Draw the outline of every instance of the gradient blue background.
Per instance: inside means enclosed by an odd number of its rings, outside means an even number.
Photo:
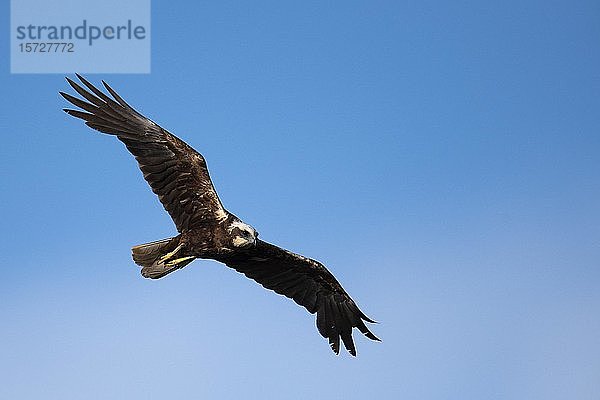
[[[106,78],[133,105],[204,153],[225,206],[261,231],[261,237],[325,262],[368,315],[382,322],[372,328],[384,341],[377,344],[355,334],[359,356],[334,356],[316,330],[313,315],[216,262],[200,261],[159,281],[144,280],[130,258],[129,246],[173,235],[174,226],[141,177],[132,158],[116,139],[96,133],[59,111],[66,104],[56,92],[68,88],[61,75],[9,75],[9,59],[4,58],[0,83],[1,174],[0,399],[206,398],[375,399],[594,399],[600,398],[600,6],[596,1],[482,2],[348,2],[326,5],[316,2],[181,3],[153,1],[151,75],[89,75],[93,83]],[[1,40],[2,54],[8,55],[8,35]],[[9,12],[0,16],[6,34]]]

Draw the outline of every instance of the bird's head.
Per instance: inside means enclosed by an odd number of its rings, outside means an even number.
[[[228,229],[231,239],[232,243],[235,248],[248,248],[255,245],[258,237],[258,232],[251,226],[241,221],[237,220],[231,223]]]

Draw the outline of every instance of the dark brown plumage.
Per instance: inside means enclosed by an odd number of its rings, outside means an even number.
[[[283,249],[258,239],[258,232],[224,208],[212,184],[204,157],[184,142],[132,108],[106,82],[102,82],[112,99],[81,76],[77,76],[87,90],[67,77],[69,84],[85,101],[60,91],[65,99],[82,110],[64,109],[68,114],[85,121],[86,125],[101,132],[116,136],[135,157],[146,180],[173,220],[179,233],[174,237],[132,247],[133,260],[142,267],[142,276],[157,279],[185,266],[197,258],[217,260],[253,279],[265,287],[292,299],[311,313],[317,313],[317,327],[321,335],[326,338],[335,353],[339,353],[340,337],[346,349],[353,355],[357,355],[351,332],[355,327],[370,339],[380,341],[366,326],[364,321],[373,322],[361,311],[335,278],[321,263]]]

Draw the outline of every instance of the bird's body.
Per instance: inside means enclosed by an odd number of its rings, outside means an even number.
[[[333,275],[319,262],[288,251],[258,239],[257,231],[224,208],[212,184],[204,157],[184,142],[132,108],[109,86],[103,82],[112,99],[79,75],[77,76],[89,91],[67,78],[69,83],[87,102],[62,92],[63,97],[84,111],[65,109],[68,114],[84,120],[93,129],[116,136],[136,158],[144,177],[173,220],[179,233],[174,237],[132,247],[132,255],[135,262],[142,267],[142,276],[157,279],[186,266],[197,258],[217,260],[253,279],[265,287],[292,299],[312,313],[317,313],[317,327],[322,336],[326,337],[335,353],[339,352],[340,336],[345,346],[352,355],[356,354],[351,328],[355,327],[372,340],[378,340],[365,325],[363,321],[373,322],[361,312]]]
[[[159,278],[177,269],[184,267],[196,258],[207,259],[226,259],[235,253],[242,251],[257,244],[257,233],[251,226],[242,222],[231,213],[226,217],[213,223],[207,223],[184,230],[175,237],[132,247],[132,255],[135,262],[142,266],[142,276],[150,278]]]

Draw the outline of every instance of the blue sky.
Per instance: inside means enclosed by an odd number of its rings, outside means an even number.
[[[66,105],[57,92],[68,88],[61,74],[11,75],[7,56],[0,76],[2,197],[0,307],[0,398],[244,398],[563,399],[597,399],[600,394],[600,179],[600,5],[593,1],[461,2],[348,2],[324,5],[320,2],[174,3],[152,2],[152,73],[148,75],[87,75],[94,83],[106,78],[133,106],[204,153],[224,206],[260,230],[262,238],[324,262],[368,315],[381,322],[372,329],[384,342],[375,344],[355,334],[359,357],[334,356],[316,330],[313,315],[216,262],[199,261],[159,281],[144,280],[130,258],[130,246],[174,235],[174,226],[141,177],[133,159],[116,139],[92,131],[59,110]],[[2,54],[8,55],[8,35],[0,41]],[[8,32],[8,13],[1,13],[0,21]]]

